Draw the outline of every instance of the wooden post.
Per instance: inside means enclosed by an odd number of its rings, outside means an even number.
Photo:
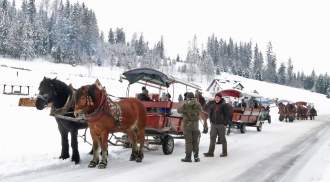
[[[30,86],[27,86],[28,90],[28,96],[29,94],[29,90]]]
[[[3,94],[5,94],[6,83],[5,85],[4,83],[3,90]]]
[[[13,87],[15,86],[11,85],[11,93],[13,93]]]
[[[20,86],[19,92],[22,93],[21,90],[22,86],[20,84],[19,88]]]

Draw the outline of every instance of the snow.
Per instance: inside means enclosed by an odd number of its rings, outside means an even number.
[[[183,163],[179,161],[184,155],[184,140],[175,138],[175,147],[172,155],[164,155],[160,146],[154,146],[157,150],[149,151],[145,150],[145,157],[142,163],[128,161],[130,150],[121,147],[109,146],[109,165],[105,170],[87,168],[87,164],[92,157],[88,153],[91,149],[90,145],[79,139],[79,147],[81,158],[81,164],[75,165],[70,159],[66,160],[58,159],[60,151],[60,138],[54,118],[49,115],[49,109],[40,111],[30,107],[18,107],[19,96],[6,95],[0,94],[0,105],[2,117],[0,121],[0,181],[34,181],[119,181],[185,181],[264,181],[277,178],[273,181],[302,181],[325,182],[330,181],[330,157],[328,153],[330,146],[329,136],[330,124],[330,100],[323,95],[300,89],[252,80],[223,73],[220,78],[240,81],[247,91],[256,90],[264,97],[284,99],[292,101],[306,101],[314,104],[319,114],[315,121],[297,121],[293,123],[278,122],[277,108],[271,107],[272,124],[265,123],[262,132],[257,132],[255,128],[249,127],[245,134],[241,134],[236,129],[227,139],[229,156],[225,158],[217,157],[221,152],[221,146],[217,145],[214,158],[206,158],[201,155],[201,163]],[[120,74],[125,70],[114,67],[92,67],[91,73],[87,66],[75,66],[49,63],[43,60],[28,62],[0,58],[0,84],[22,84],[32,86],[30,96],[34,96],[38,91],[39,82],[46,76],[59,79],[67,83],[72,83],[75,88],[92,83],[98,78],[110,94],[117,96],[126,96],[127,81],[119,82]],[[200,153],[206,152],[209,144],[209,135],[202,134],[200,145]],[[183,86],[175,85],[175,99],[187,89]],[[130,95],[133,96],[140,91],[142,85],[131,85]],[[205,90],[209,84],[205,82],[194,82],[199,85]],[[9,67],[19,67],[29,69],[32,71],[14,69]],[[149,88],[149,92],[159,92],[155,89]],[[82,135],[85,131],[81,130],[78,134]],[[172,94],[173,88],[167,90]],[[183,78],[179,73],[174,75]],[[289,162],[293,159],[298,159],[291,163]]]

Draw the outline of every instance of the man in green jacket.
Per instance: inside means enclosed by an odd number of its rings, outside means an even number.
[[[178,109],[178,113],[182,113],[183,117],[183,127],[185,139],[185,151],[186,155],[185,158],[181,159],[182,162],[192,162],[191,157],[193,151],[194,154],[194,161],[199,163],[200,159],[198,154],[199,152],[199,143],[200,139],[199,120],[199,112],[201,112],[202,111],[201,106],[197,101],[194,96],[193,92],[188,92],[186,95],[186,99],[184,102],[183,106]]]

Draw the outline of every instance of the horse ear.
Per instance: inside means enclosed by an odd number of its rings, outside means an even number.
[[[70,83],[69,86],[70,89],[73,90],[74,90],[73,85],[72,87],[72,83]]]
[[[99,80],[97,79],[95,82],[95,84],[99,90],[103,90],[101,89],[103,88]]]

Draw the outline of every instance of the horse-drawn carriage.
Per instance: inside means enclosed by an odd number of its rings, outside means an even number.
[[[291,122],[293,122],[296,117],[297,109],[296,104],[292,102],[285,100],[279,100],[277,106],[279,110],[279,121],[283,121],[283,120]]]
[[[170,76],[168,76],[161,72],[153,69],[145,68],[138,68],[122,73],[121,79],[127,80],[129,82],[126,95],[128,98],[130,95],[130,87],[132,84],[139,83],[145,86],[158,89],[160,93],[149,94],[149,98],[148,101],[142,101],[147,111],[147,119],[145,131],[146,137],[146,147],[149,148],[149,144],[162,145],[163,153],[167,155],[172,153],[174,148],[174,138],[184,138],[182,125],[183,119],[180,113],[179,115],[176,110],[182,104],[169,99],[161,101],[159,96],[162,89],[167,89],[171,86],[173,87],[172,98],[175,98],[174,85],[176,83],[182,84],[187,88],[189,87],[196,90],[202,89],[197,85],[190,83],[185,82]],[[117,138],[121,142],[127,145],[129,141],[125,138]]]
[[[48,104],[52,103],[51,115],[55,116],[61,136],[62,142],[62,150],[60,158],[65,159],[69,157],[69,152],[68,133],[71,132],[72,159],[76,164],[80,162],[80,158],[77,146],[78,146],[77,138],[79,129],[85,129],[85,133],[83,137],[86,138],[86,129],[88,127],[93,141],[93,160],[89,162],[89,167],[94,167],[105,168],[107,165],[107,153],[108,143],[132,147],[132,152],[130,158],[131,161],[141,162],[143,158],[143,147],[149,148],[149,144],[153,144],[162,145],[164,154],[172,154],[174,147],[174,138],[183,138],[182,123],[183,117],[174,111],[182,104],[172,102],[171,100],[165,101],[160,101],[155,98],[149,101],[139,101],[135,98],[129,98],[129,85],[140,82],[145,82],[142,84],[160,89],[167,88],[175,83],[182,83],[186,88],[190,87],[197,90],[201,90],[199,86],[181,81],[168,76],[158,71],[150,69],[135,69],[124,73],[121,78],[128,80],[127,98],[119,98],[119,101],[112,101],[104,88],[98,80],[93,84],[83,86],[76,90],[70,86],[56,79],[43,78],[39,86],[39,93],[36,102],[36,108],[40,110],[44,109]],[[120,138],[112,134],[110,138],[108,133],[115,133],[118,132],[124,132]],[[102,158],[100,162],[98,150],[101,146],[102,154]],[[174,95],[174,86],[173,88],[173,97]],[[57,90],[61,90],[60,94]]]
[[[250,105],[253,107],[248,107],[244,104],[241,103],[240,106],[238,106],[234,105],[233,110],[232,117],[232,121],[233,125],[240,129],[241,133],[245,133],[246,131],[246,126],[255,127],[256,127],[259,132],[262,130],[263,121],[268,120],[269,124],[271,121],[271,117],[269,114],[269,108],[264,107],[260,105],[254,104],[256,105]],[[262,97],[256,94],[252,94],[244,93],[239,90],[232,89],[229,89],[225,90],[219,91],[224,98],[228,97],[232,97],[237,99],[240,98],[245,97],[249,97],[252,101]]]

